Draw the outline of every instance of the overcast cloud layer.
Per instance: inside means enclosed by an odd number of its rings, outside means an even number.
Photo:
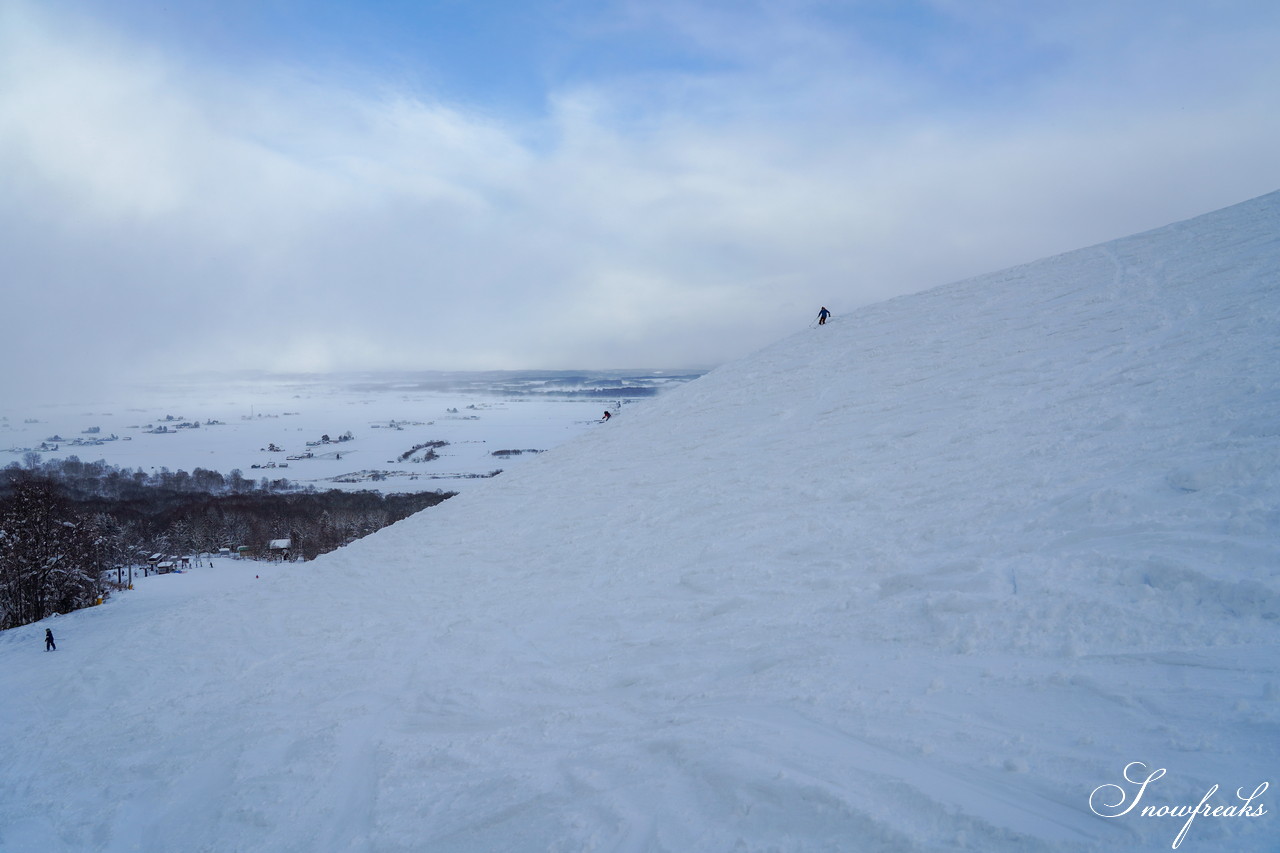
[[[821,304],[837,311],[1168,223],[1280,189],[1280,6],[1270,2],[766,2],[487,3],[483,15],[455,4],[362,3],[358,19],[335,3],[166,4],[0,0],[0,284],[3,288],[0,398],[77,393],[108,380],[187,370],[252,368],[294,370],[709,366],[741,355],[809,322]]]

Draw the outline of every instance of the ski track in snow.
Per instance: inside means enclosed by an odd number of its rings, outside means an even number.
[[[690,851],[695,850],[1072,851],[1169,850],[1183,820],[1094,816],[1088,796],[1136,760],[1169,773],[1149,794],[1151,804],[1194,805],[1214,783],[1227,792],[1277,781],[1280,583],[1280,193],[1184,223],[875,306],[790,338],[642,405],[499,478],[312,563],[281,566],[234,561],[148,581],[102,606],[51,620],[60,650],[41,654],[44,623],[0,633],[0,736],[10,747],[0,779],[0,851]],[[1197,819],[1181,850],[1273,851],[1280,828],[1272,814],[1250,819]]]

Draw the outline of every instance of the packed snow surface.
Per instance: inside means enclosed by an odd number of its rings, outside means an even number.
[[[1280,750],[1280,193],[1183,223],[878,305],[813,328],[644,403],[499,477],[313,563],[281,565],[234,561],[150,580],[104,605],[0,634],[1,850],[16,851],[990,851],[1275,850],[1280,837],[1275,788]],[[59,650],[43,652],[44,628],[53,627]]]

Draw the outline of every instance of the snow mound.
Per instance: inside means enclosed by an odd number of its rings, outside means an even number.
[[[40,654],[44,624],[0,634],[0,737],[11,746],[0,780],[0,850],[692,851],[696,850],[1069,851],[1169,849],[1187,818],[1140,816],[1142,806],[1194,806],[1217,784],[1212,804],[1236,807],[1277,769],[1280,629],[1280,192],[1173,226],[883,303],[803,332],[642,405],[497,479],[312,563],[179,575],[53,622],[60,651]],[[1180,849],[1271,850],[1280,827],[1271,815],[1195,818]],[[1163,768],[1132,811],[1107,807],[1120,789]]]

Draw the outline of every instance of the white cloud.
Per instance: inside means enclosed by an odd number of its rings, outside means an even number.
[[[1099,21],[1101,6],[1039,18],[1003,4],[937,6],[973,32],[1002,15],[994,40],[1031,34],[1049,55],[1029,79],[995,83],[976,72],[960,83],[929,75],[964,58],[934,56],[916,68],[890,46],[873,50],[856,30],[821,29],[809,3],[736,18],[686,4],[661,6],[617,24],[671,33],[705,53],[709,63],[578,80],[548,94],[549,112],[540,122],[515,121],[385,87],[355,86],[294,70],[195,67],[163,49],[10,2],[0,8],[0,225],[9,323],[0,350],[11,392],[22,376],[43,384],[139,369],[703,365],[739,355],[807,322],[820,302],[843,312],[861,303],[1144,229],[1269,191],[1279,186],[1280,103],[1272,87],[1280,61],[1262,46],[1277,30],[1218,19],[1203,30],[1177,21],[1142,31],[1131,14]]]

